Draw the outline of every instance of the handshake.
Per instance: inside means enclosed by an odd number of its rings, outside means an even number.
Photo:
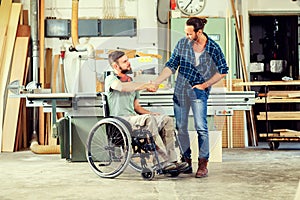
[[[147,91],[150,92],[156,92],[158,90],[159,86],[160,85],[152,81],[150,81],[150,82],[145,84],[144,86]]]

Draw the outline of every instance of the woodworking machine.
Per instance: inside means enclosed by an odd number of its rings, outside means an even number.
[[[17,86],[18,82],[15,82],[9,86],[10,91],[15,94],[10,97],[17,97],[26,98],[26,107],[44,107],[44,112],[64,112],[69,116],[102,116],[102,102],[100,97],[98,97],[96,93],[80,93],[76,94],[66,93],[32,93],[34,92],[26,93],[21,89],[25,87]],[[226,91],[226,88],[212,88],[208,101],[208,115],[224,115],[228,116],[233,115],[233,110],[250,110],[251,106],[255,104],[255,91]],[[140,93],[140,104],[144,107],[151,110],[157,110],[173,117],[173,95],[174,91],[172,87],[171,89],[161,89],[153,93],[144,91]]]
[[[85,153],[85,145],[89,131],[103,116],[102,102],[101,95],[97,95],[96,93],[79,93],[75,94],[69,93],[26,93],[22,92],[22,87],[17,87],[16,85],[10,89],[15,93],[10,95],[11,98],[26,98],[26,107],[43,107],[44,112],[52,112],[52,123],[53,137],[63,137],[59,139],[64,141],[61,145],[62,152],[61,153],[61,157],[71,161],[86,161]],[[208,101],[208,115],[214,116],[215,115],[231,116],[234,114],[233,110],[250,110],[251,106],[255,104],[255,91],[232,91],[228,92],[225,88],[216,88],[211,91]],[[147,109],[172,116],[174,115],[173,110],[173,89],[160,89],[154,93],[144,91],[140,93],[140,104]],[[64,112],[65,114],[64,123],[60,120],[56,123],[56,112]],[[66,127],[62,130],[60,127]],[[190,114],[192,115],[192,110]]]

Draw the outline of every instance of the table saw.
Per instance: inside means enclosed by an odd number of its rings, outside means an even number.
[[[43,107],[44,112],[53,112],[53,125],[55,132],[57,127],[55,117],[56,112],[65,112],[65,119],[60,121],[63,125],[63,133],[58,133],[58,135],[63,136],[65,141],[64,146],[65,151],[62,157],[72,161],[85,161],[85,144],[89,131],[95,123],[103,118],[102,103],[101,97],[100,97],[95,93],[80,93],[76,94],[64,93],[51,93],[47,94],[27,94],[13,95],[16,97],[26,98],[26,107]],[[250,110],[251,106],[255,104],[255,91],[226,91],[225,88],[217,88],[212,90],[208,100],[208,115],[217,115],[232,116],[235,110]],[[173,116],[173,89],[162,89],[154,93],[146,92],[140,92],[140,104],[147,109],[159,111],[164,114]]]

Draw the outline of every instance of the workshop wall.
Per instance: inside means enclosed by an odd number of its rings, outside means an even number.
[[[158,22],[157,17],[156,9],[158,9],[158,16],[164,21],[168,21],[169,1],[157,0],[121,0],[117,1],[97,0],[81,0],[79,3],[79,18],[84,19],[94,19],[105,18],[108,11],[111,18],[127,17],[133,17],[137,19],[137,37],[84,37],[79,39],[80,44],[91,43],[96,50],[119,49],[133,49],[147,53],[158,53],[163,55],[163,59],[159,60],[161,69],[168,56],[168,51],[172,51],[168,47],[169,35],[168,25]],[[247,67],[250,61],[248,37],[249,39],[249,13],[270,13],[275,12],[283,14],[286,13],[295,13],[300,12],[298,1],[286,0],[251,0],[245,1],[239,0],[237,7],[243,18],[243,27],[244,33],[243,37],[245,41],[245,56]],[[67,80],[67,85],[69,85],[69,92],[75,92],[79,90],[90,91],[94,91],[95,88],[93,87],[95,80],[90,78],[92,76],[96,77],[97,73],[101,73],[110,68],[103,61],[95,61],[96,64],[82,60],[75,62],[74,59],[78,57],[78,53],[71,53],[67,52],[65,60],[65,67],[69,67],[67,76],[72,77],[70,81]],[[45,0],[45,17],[61,19],[71,19],[72,0]],[[212,17],[226,17],[231,11],[230,0],[207,0],[204,9],[200,14],[201,16]],[[69,48],[72,42],[71,38],[64,40],[56,38],[45,38],[45,48],[49,48],[53,49],[53,54],[59,54],[62,46]],[[85,82],[86,88],[79,84],[73,84],[74,77],[84,73],[89,78],[77,78]],[[23,9],[30,10],[30,0],[22,0],[23,5]],[[73,66],[80,66],[82,69],[85,65],[84,72]],[[112,9],[106,10],[107,2]],[[120,4],[124,1],[124,7]]]

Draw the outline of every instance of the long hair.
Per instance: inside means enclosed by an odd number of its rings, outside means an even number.
[[[194,32],[198,32],[199,30],[203,30],[205,25],[207,22],[208,21],[204,18],[194,17],[192,17],[188,19],[186,23],[186,25],[191,26],[195,27],[194,28]]]

